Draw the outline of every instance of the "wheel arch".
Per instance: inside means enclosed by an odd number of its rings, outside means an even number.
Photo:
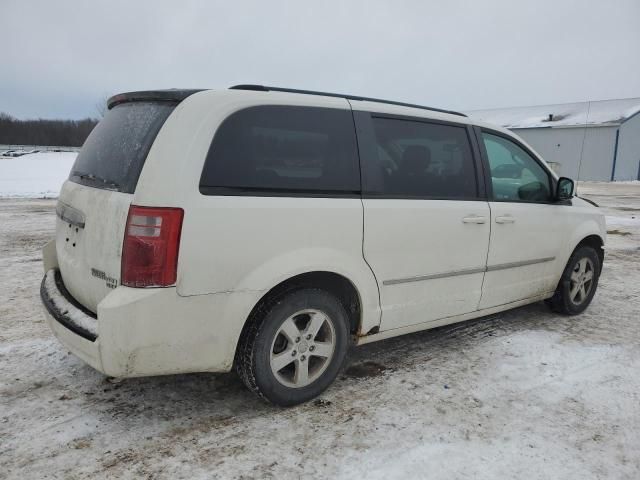
[[[571,232],[563,250],[562,258],[564,267],[575,250],[581,246],[586,245],[593,247],[597,251],[601,265],[604,258],[604,246],[606,242],[606,226],[604,216],[600,216],[590,215],[585,218],[579,215],[575,219],[576,223],[570,229]]]
[[[353,281],[341,274],[331,271],[317,270],[297,274],[281,281],[266,292],[254,305],[246,319],[240,337],[244,334],[251,320],[265,303],[293,291],[308,287],[320,288],[336,296],[342,303],[349,316],[351,334],[358,334],[362,325],[363,303],[361,295]]]
[[[586,245],[590,246],[596,250],[601,266],[604,259],[604,248],[605,240],[603,237],[604,225],[600,226],[595,220],[591,220],[582,224],[571,236],[564,244],[561,252],[556,259],[555,267],[556,273],[551,283],[556,291],[557,286],[566,267],[571,257],[576,250],[582,246]]]
[[[604,260],[604,239],[600,235],[594,234],[590,234],[578,242],[573,249],[571,253],[575,252],[579,248],[583,246],[589,246],[593,248],[596,252],[599,258],[601,268]]]
[[[340,300],[348,314],[350,323],[349,330],[352,335],[362,335],[361,329],[364,324],[363,319],[363,300],[359,291],[353,281],[341,274],[325,270],[314,270],[293,275],[275,285],[260,297],[255,303],[246,317],[236,341],[234,351],[237,355],[238,347],[245,336],[254,324],[258,312],[266,303],[293,291],[308,287],[320,288],[334,294]]]

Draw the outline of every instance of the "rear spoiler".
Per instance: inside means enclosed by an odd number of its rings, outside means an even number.
[[[179,103],[193,94],[204,90],[202,89],[169,89],[167,90],[142,91],[122,93],[115,95],[108,99],[107,104],[108,110],[119,104],[131,102],[145,101],[170,102]]]

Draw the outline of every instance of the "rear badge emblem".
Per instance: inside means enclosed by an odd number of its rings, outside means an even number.
[[[110,277],[103,271],[93,268],[91,268],[91,273],[94,277],[105,280],[107,288],[111,289],[115,289],[116,288],[118,283],[117,279]]]

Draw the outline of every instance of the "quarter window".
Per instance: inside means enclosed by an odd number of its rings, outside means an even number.
[[[201,191],[206,194],[238,194],[243,191],[249,195],[251,191],[320,192],[351,193],[358,192],[360,188],[358,156],[353,121],[350,111],[326,108],[275,106],[260,106],[239,111],[227,118],[218,129],[208,153],[200,184]]]
[[[478,197],[475,167],[466,127],[391,118],[372,117],[375,146],[364,160],[366,170],[366,193],[395,198],[473,199]]]
[[[482,135],[487,154],[491,175],[494,199],[502,201],[519,201],[542,202],[549,201],[551,192],[549,175],[537,161],[521,147],[515,143],[503,137],[484,132]]]

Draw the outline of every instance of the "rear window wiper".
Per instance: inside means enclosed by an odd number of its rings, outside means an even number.
[[[82,180],[89,180],[95,182],[99,182],[111,187],[115,189],[120,189],[120,184],[112,180],[102,178],[93,174],[73,174],[77,177]]]

